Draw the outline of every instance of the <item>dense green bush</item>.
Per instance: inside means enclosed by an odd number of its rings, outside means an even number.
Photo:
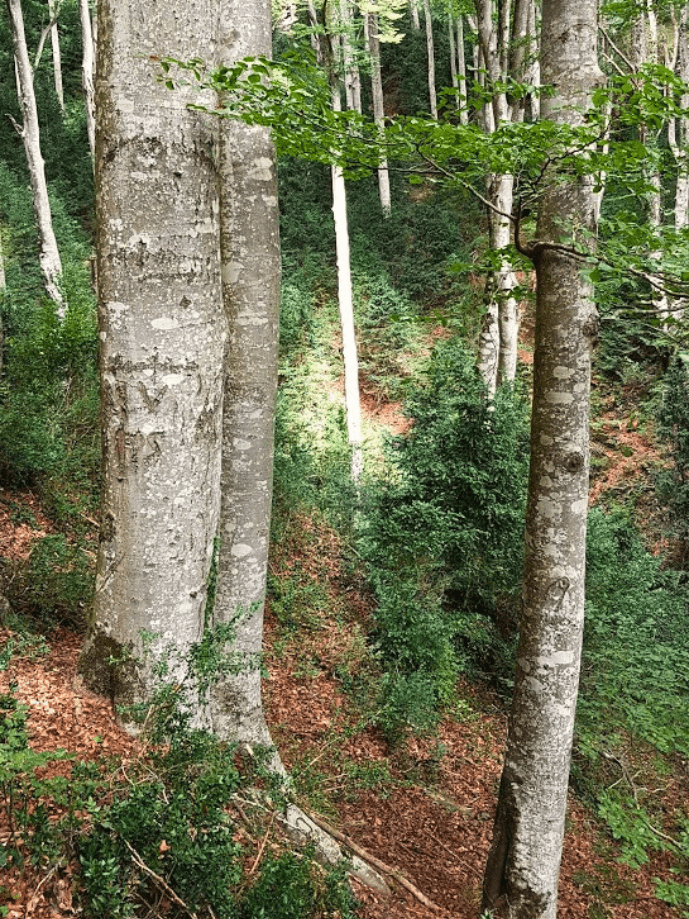
[[[689,710],[685,702],[689,695],[689,629],[687,623],[689,588],[682,573],[662,567],[661,560],[648,552],[627,516],[621,513],[607,515],[594,508],[589,516],[589,534],[587,546],[587,617],[578,727],[581,742],[602,748],[606,736],[624,731],[647,742],[663,752],[689,755]]]
[[[511,647],[515,631],[521,575],[528,450],[526,405],[510,388],[499,392],[494,403],[488,402],[472,358],[457,339],[438,345],[429,366],[425,383],[410,392],[407,410],[414,423],[408,435],[390,440],[388,453],[392,471],[388,481],[377,483],[369,501],[362,543],[378,602],[374,631],[384,667],[406,680],[416,673],[432,685],[436,701],[446,700],[460,667],[508,681],[511,676]]]
[[[661,470],[657,482],[659,495],[671,512],[673,528],[680,541],[682,550],[680,562],[684,568],[687,564],[687,552],[689,548],[689,377],[684,359],[678,357],[670,366],[663,381],[662,398],[657,415],[659,433],[669,444],[672,460],[672,467]]]

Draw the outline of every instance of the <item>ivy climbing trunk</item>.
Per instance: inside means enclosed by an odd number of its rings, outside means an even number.
[[[537,272],[537,303],[530,474],[522,610],[514,692],[492,844],[484,877],[483,907],[511,919],[555,919],[558,882],[565,823],[569,769],[578,684],[584,617],[585,548],[588,487],[588,419],[591,355],[598,324],[591,283],[583,277],[581,261],[566,251],[572,245],[585,252],[595,228],[594,179],[554,175],[551,166],[546,176],[535,243],[531,250]],[[554,95],[542,99],[543,117],[558,122],[583,125],[592,91],[602,80],[597,61],[597,0],[548,0],[543,9],[541,64],[544,83],[554,87]]]
[[[219,509],[223,355],[227,336],[222,301],[214,125],[186,105],[199,99],[191,87],[171,93],[159,79],[158,58],[167,53],[183,59],[199,55],[212,58],[218,7],[207,0],[100,0],[97,82],[96,181],[103,474],[100,539],[94,606],[80,664],[94,686],[122,703],[147,698],[155,682],[151,664],[170,646],[183,656],[203,632],[206,593]],[[142,630],[154,636],[151,659],[144,659]],[[113,667],[112,656],[127,658]]]

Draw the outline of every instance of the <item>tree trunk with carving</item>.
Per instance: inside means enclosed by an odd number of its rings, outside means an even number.
[[[203,632],[207,586],[219,511],[223,356],[227,335],[222,300],[215,142],[216,125],[186,106],[199,98],[191,87],[172,93],[159,81],[158,59],[167,53],[182,59],[213,55],[218,10],[203,0],[171,0],[163,6],[151,0],[100,0],[96,157],[97,239],[101,357],[103,476],[100,538],[94,606],[80,666],[95,687],[123,703],[148,698],[154,685],[153,660],[170,647],[183,656]],[[142,630],[153,634],[152,657],[144,660]],[[113,666],[110,659],[125,656],[123,663]]]
[[[579,675],[584,616],[585,547],[588,486],[588,419],[591,354],[598,323],[591,284],[582,277],[581,261],[551,246],[561,244],[585,250],[595,229],[595,204],[592,178],[574,179],[549,175],[542,199],[536,242],[532,250],[537,274],[537,303],[531,455],[522,616],[512,708],[492,845],[484,878],[483,907],[511,919],[555,919],[558,881],[565,822],[569,769]],[[543,116],[558,122],[583,123],[592,91],[602,78],[597,63],[597,0],[550,0],[543,8],[542,69],[544,84],[556,86],[555,95],[542,98]],[[571,236],[566,227],[578,228]]]

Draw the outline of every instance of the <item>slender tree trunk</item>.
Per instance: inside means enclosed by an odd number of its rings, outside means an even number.
[[[56,239],[54,234],[43,159],[41,153],[39,123],[33,84],[33,73],[28,54],[23,19],[21,0],[6,0],[12,26],[16,71],[23,122],[22,126],[14,125],[23,140],[30,176],[34,211],[38,228],[40,248],[39,258],[47,294],[55,302],[59,318],[64,318],[66,307],[60,289],[61,262]]]
[[[457,64],[457,72],[460,94],[460,123],[465,126],[468,124],[468,112],[466,104],[467,90],[467,72],[464,43],[464,32],[463,15],[458,15],[456,23],[456,42]]]
[[[381,70],[378,18],[375,14],[368,14],[367,18],[368,28],[368,38],[371,62],[372,97],[374,120],[383,133],[384,127],[384,100]],[[391,199],[389,173],[387,161],[385,158],[378,167],[379,196],[383,213],[387,218],[391,213]]]
[[[147,699],[156,683],[152,665],[169,646],[183,656],[203,632],[207,585],[219,515],[223,357],[227,336],[222,300],[217,183],[214,148],[216,126],[186,106],[199,98],[192,87],[171,92],[159,81],[157,59],[162,50],[183,60],[199,55],[212,59],[217,11],[204,0],[99,0],[100,41],[97,77],[96,186],[102,405],[103,481],[100,538],[95,599],[80,667],[93,685],[119,702]],[[153,633],[152,658],[145,659],[142,632]],[[125,659],[113,667],[112,657]]]
[[[424,0],[425,25],[426,33],[427,54],[428,66],[428,80],[430,107],[430,112],[433,119],[437,120],[438,116],[435,77],[435,69],[434,48],[433,27],[430,0]]]
[[[267,128],[224,119],[220,124],[219,157],[220,214],[223,297],[229,335],[225,356],[222,467],[217,590],[212,624],[229,623],[241,612],[232,649],[243,668],[238,674],[224,677],[211,691],[210,708],[212,731],[221,737],[249,745],[272,745],[262,707],[260,666],[271,513],[275,403],[276,397],[280,283],[279,222],[274,149]],[[271,55],[271,28],[269,4],[244,0],[222,0],[217,65],[232,65],[247,55]]]
[[[95,105],[94,82],[95,75],[94,36],[89,5],[89,0],[79,0],[79,4],[82,38],[82,83],[86,111],[87,133],[92,160],[95,156]]]
[[[50,31],[51,45],[53,65],[55,89],[61,111],[65,110],[60,43],[58,26],[56,21],[52,23]],[[51,20],[56,19],[56,4],[55,0],[48,0],[49,12]]]
[[[494,909],[510,919],[554,919],[565,819],[570,758],[577,693],[584,614],[585,549],[588,484],[588,417],[591,353],[598,322],[591,284],[583,278],[579,261],[547,246],[553,241],[587,246],[586,233],[595,231],[593,182],[590,178],[560,182],[553,175],[543,194],[534,255],[537,273],[537,306],[531,456],[522,615],[513,701],[493,839],[485,875],[483,909]],[[555,96],[542,100],[544,117],[563,122],[582,123],[593,88],[602,80],[596,59],[597,0],[549,0],[543,9],[542,62],[544,83],[557,87]],[[566,227],[581,227],[581,238],[571,239]]]
[[[2,237],[2,232],[0,227],[0,305],[4,296],[6,284],[5,266],[4,253],[4,245]],[[2,377],[4,357],[4,331],[2,310],[0,310],[0,381]],[[2,607],[2,595],[0,592],[0,610]]]
[[[332,166],[331,171],[333,198],[333,212],[336,236],[338,287],[338,301],[340,314],[345,377],[345,400],[348,436],[351,453],[351,477],[354,482],[358,481],[363,470],[362,433],[358,370],[358,361],[354,317],[352,284],[345,181],[341,169],[337,166]],[[340,105],[339,92],[333,92],[333,108],[337,111]]]
[[[353,18],[350,0],[340,0],[339,4],[340,10],[341,33],[344,73],[344,80],[347,108],[362,113],[361,89],[361,81],[359,67],[354,54],[352,38],[353,24]]]
[[[511,242],[511,215],[513,204],[514,177],[510,175],[491,175],[487,181],[486,196],[489,203],[488,216],[491,249],[499,254],[501,267],[489,273],[486,282],[485,298],[486,310],[479,343],[478,368],[491,399],[499,383],[512,382],[516,376],[519,321],[518,303],[513,293],[518,282],[507,257],[503,254]],[[476,5],[479,43],[490,86],[497,86],[509,76],[518,79],[522,78],[526,51],[524,37],[527,28],[528,16],[525,0],[517,0],[513,20],[509,16],[510,4],[501,4],[496,18],[493,0],[479,0]],[[522,119],[523,108],[510,104],[504,90],[497,88],[484,112],[484,130],[489,134],[506,121]],[[511,28],[518,30],[512,40]],[[516,45],[520,53],[513,50]]]
[[[409,0],[409,7],[411,16],[412,26],[415,31],[420,31],[420,20],[418,6],[418,0]]]

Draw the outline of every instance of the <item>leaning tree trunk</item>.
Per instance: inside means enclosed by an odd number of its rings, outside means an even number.
[[[192,87],[171,93],[160,80],[157,61],[163,53],[182,59],[213,55],[217,12],[204,0],[100,0],[96,154],[98,275],[101,360],[103,475],[100,539],[94,605],[81,662],[82,669],[95,686],[121,703],[148,698],[154,686],[153,660],[170,647],[182,657],[203,632],[207,586],[219,513],[223,353],[227,336],[222,301],[217,185],[212,127],[205,116],[189,111],[186,103],[199,100]],[[142,632],[153,633],[153,659],[144,660]]]
[[[221,737],[250,745],[271,743],[264,716],[261,697],[261,658],[272,495],[273,437],[277,380],[278,320],[280,285],[279,221],[274,149],[266,128],[223,119],[220,125],[219,152],[221,251],[223,270],[223,297],[229,332],[225,356],[222,464],[217,593],[212,618],[213,625],[231,622],[240,614],[232,647],[241,672],[223,678],[211,689],[210,708],[212,731]],[[271,55],[270,9],[267,3],[242,0],[224,0],[216,64],[231,65],[249,55]]]
[[[591,355],[597,324],[592,287],[582,274],[580,261],[552,245],[562,244],[586,250],[588,235],[595,231],[593,180],[551,176],[542,196],[537,242],[532,250],[537,272],[537,304],[531,456],[522,614],[514,693],[493,838],[484,881],[483,906],[511,919],[554,919],[566,810],[569,768],[579,674],[584,615],[585,546],[588,485],[588,417]],[[544,118],[582,125],[592,90],[602,78],[596,61],[597,0],[549,0],[543,8],[542,61],[544,84],[556,86],[556,95],[542,100]],[[566,228],[575,227],[580,232],[573,238]]]
[[[21,0],[6,0],[12,26],[17,79],[24,124],[15,126],[23,141],[29,170],[34,211],[38,228],[40,248],[39,258],[46,292],[56,305],[58,316],[64,318],[66,307],[60,290],[61,262],[57,243],[54,233],[43,158],[41,153],[39,123],[33,83],[33,73],[28,54],[22,13]]]

